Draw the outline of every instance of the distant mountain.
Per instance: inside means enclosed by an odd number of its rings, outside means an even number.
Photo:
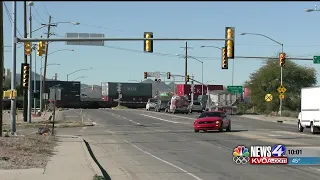
[[[156,91],[158,90],[160,94],[161,93],[170,92],[172,88],[163,82],[159,82],[149,79],[146,80],[140,83],[151,83],[152,85],[152,93],[154,97],[156,95]]]
[[[16,76],[16,80],[17,84],[20,84],[21,80],[21,74],[17,73]],[[39,81],[40,79],[40,75],[36,73],[36,81]],[[34,77],[34,73],[32,71],[32,77],[31,77],[33,81]],[[51,79],[46,78],[46,82],[47,81],[53,80]]]

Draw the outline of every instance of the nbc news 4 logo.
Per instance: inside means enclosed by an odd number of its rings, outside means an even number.
[[[244,146],[238,146],[234,149],[233,156],[233,161],[237,164],[248,164],[246,163],[255,164],[288,164],[288,160],[286,156],[285,158],[286,151],[286,147],[283,145],[267,146],[263,146],[259,145],[261,146],[251,146],[250,149],[250,153],[248,148]]]

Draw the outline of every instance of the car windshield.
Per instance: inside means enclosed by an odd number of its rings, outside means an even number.
[[[154,103],[158,101],[155,99],[150,99],[149,101],[150,103]]]
[[[199,117],[199,118],[208,117],[221,117],[222,116],[221,112],[204,112],[206,113],[202,113]]]
[[[201,103],[199,102],[193,102],[193,105],[201,105]]]

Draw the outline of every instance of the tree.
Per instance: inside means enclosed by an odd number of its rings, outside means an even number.
[[[267,60],[265,65],[260,68],[255,72],[251,74],[249,80],[245,82],[245,87],[249,88],[251,92],[251,99],[252,103],[257,111],[261,113],[268,113],[272,111],[278,112],[279,108],[279,95],[277,89],[280,85],[280,69],[278,60]],[[298,111],[300,110],[300,96],[301,88],[306,87],[310,87],[316,85],[317,81],[316,76],[316,72],[315,68],[306,67],[287,60],[284,68],[283,66],[283,84],[287,90],[285,93],[285,97],[283,100],[283,110]],[[273,98],[272,102],[265,102],[265,94],[272,94]]]

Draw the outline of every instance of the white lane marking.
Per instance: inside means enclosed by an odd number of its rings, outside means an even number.
[[[197,180],[202,180],[201,178],[187,171],[182,168],[171,163],[156,156],[148,152],[143,150],[137,146],[126,140],[124,141],[129,144],[133,147],[137,149],[145,154],[146,154],[154,158],[171,166],[183,172]]]
[[[312,167],[308,167],[313,170],[320,171],[320,169]]]
[[[296,132],[282,131],[272,131],[273,133],[277,133],[291,135],[307,136],[317,137],[312,135],[299,133]]]
[[[141,125],[141,124],[132,120],[125,117],[121,116],[117,114],[111,113],[112,112],[101,111],[112,115],[126,120],[137,125]]]
[[[168,122],[176,124],[180,123],[181,124],[186,124],[182,122],[180,122],[172,121],[160,118],[148,115],[144,114],[140,114],[140,115],[151,118],[156,119],[162,121]]]
[[[79,116],[77,116],[64,116],[67,118],[75,118]]]

